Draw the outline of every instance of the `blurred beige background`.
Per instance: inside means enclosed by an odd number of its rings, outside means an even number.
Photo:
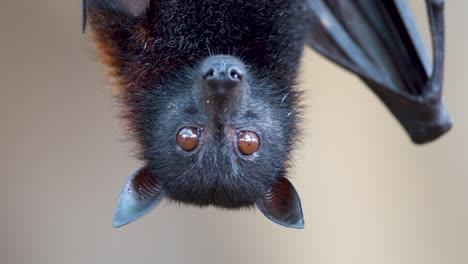
[[[123,142],[110,88],[101,69],[95,61],[94,48],[85,35],[80,35],[80,1],[45,0],[41,1],[25,1],[3,0],[0,9],[0,121],[0,264],[30,263],[40,264],[71,263],[225,263],[404,264],[459,264],[468,263],[468,76],[467,1],[449,1],[446,7],[447,21],[447,64],[444,96],[455,123],[451,132],[436,142],[423,146],[414,146],[395,120],[378,100],[358,79],[328,62],[309,49],[305,52],[301,88],[306,91],[305,139],[296,156],[296,165],[291,174],[292,180],[301,195],[306,223],[305,230],[290,230],[271,223],[256,210],[236,212],[207,209],[203,210],[167,203],[139,221],[120,229],[112,229],[111,224],[118,194],[124,181],[140,165],[129,153],[130,144]],[[421,26],[427,31],[424,1],[410,0]]]

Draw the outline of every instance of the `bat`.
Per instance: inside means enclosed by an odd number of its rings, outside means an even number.
[[[422,143],[434,140],[450,128],[450,119],[441,100],[444,49],[442,1],[427,1],[434,42],[434,67],[430,62],[404,1],[278,0],[235,0],[229,1],[199,0],[83,0],[83,32],[88,21],[102,61],[115,84],[129,136],[136,142],[139,157],[145,165],[129,177],[121,191],[113,225],[119,227],[140,218],[166,199],[202,207],[209,206],[231,209],[255,206],[270,220],[280,225],[292,228],[304,228],[304,221],[299,195],[286,176],[291,164],[291,152],[299,141],[300,103],[301,92],[296,88],[296,77],[304,45],[309,45],[330,59],[358,75],[380,98],[408,132],[414,142]]]

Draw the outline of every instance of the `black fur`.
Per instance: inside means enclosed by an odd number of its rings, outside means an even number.
[[[140,157],[152,173],[161,181],[168,196],[175,200],[201,206],[212,205],[229,208],[235,208],[252,205],[286,173],[290,152],[297,138],[298,108],[299,94],[295,87],[296,74],[304,43],[304,0],[236,0],[228,1],[206,0],[169,0],[151,1],[137,12],[131,11],[118,1],[104,0],[90,0],[89,5],[89,20],[104,58],[121,89],[119,96],[123,103],[131,134],[140,146]],[[242,97],[241,108],[223,121],[219,135],[212,125],[196,91],[200,85],[200,65],[209,55],[229,54],[241,60],[246,65],[249,95]],[[254,130],[260,135],[261,144],[258,153],[252,157],[244,157],[238,152],[236,143],[237,133],[243,130]],[[202,127],[200,142],[195,151],[188,153],[177,147],[176,140],[178,130],[185,126]]]

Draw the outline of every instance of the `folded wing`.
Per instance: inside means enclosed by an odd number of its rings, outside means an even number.
[[[307,33],[307,44],[331,60],[358,75],[376,94],[386,105],[403,126],[415,143],[425,143],[434,140],[451,128],[451,121],[443,103],[441,97],[444,57],[444,31],[443,0],[427,0],[428,11],[433,43],[433,63],[432,63],[410,12],[406,0],[377,1],[373,0],[307,0],[307,17],[310,28]]]

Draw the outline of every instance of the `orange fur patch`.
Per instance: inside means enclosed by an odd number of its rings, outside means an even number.
[[[93,14],[91,23],[93,26],[91,34],[91,37],[94,41],[97,50],[97,54],[106,75],[111,82],[114,88],[115,95],[119,95],[124,89],[126,83],[122,77],[122,66],[120,61],[118,61],[118,51],[116,47],[112,46],[108,39],[105,38],[106,34],[103,34],[102,29],[93,25],[99,25],[100,20],[107,19],[103,16]]]

